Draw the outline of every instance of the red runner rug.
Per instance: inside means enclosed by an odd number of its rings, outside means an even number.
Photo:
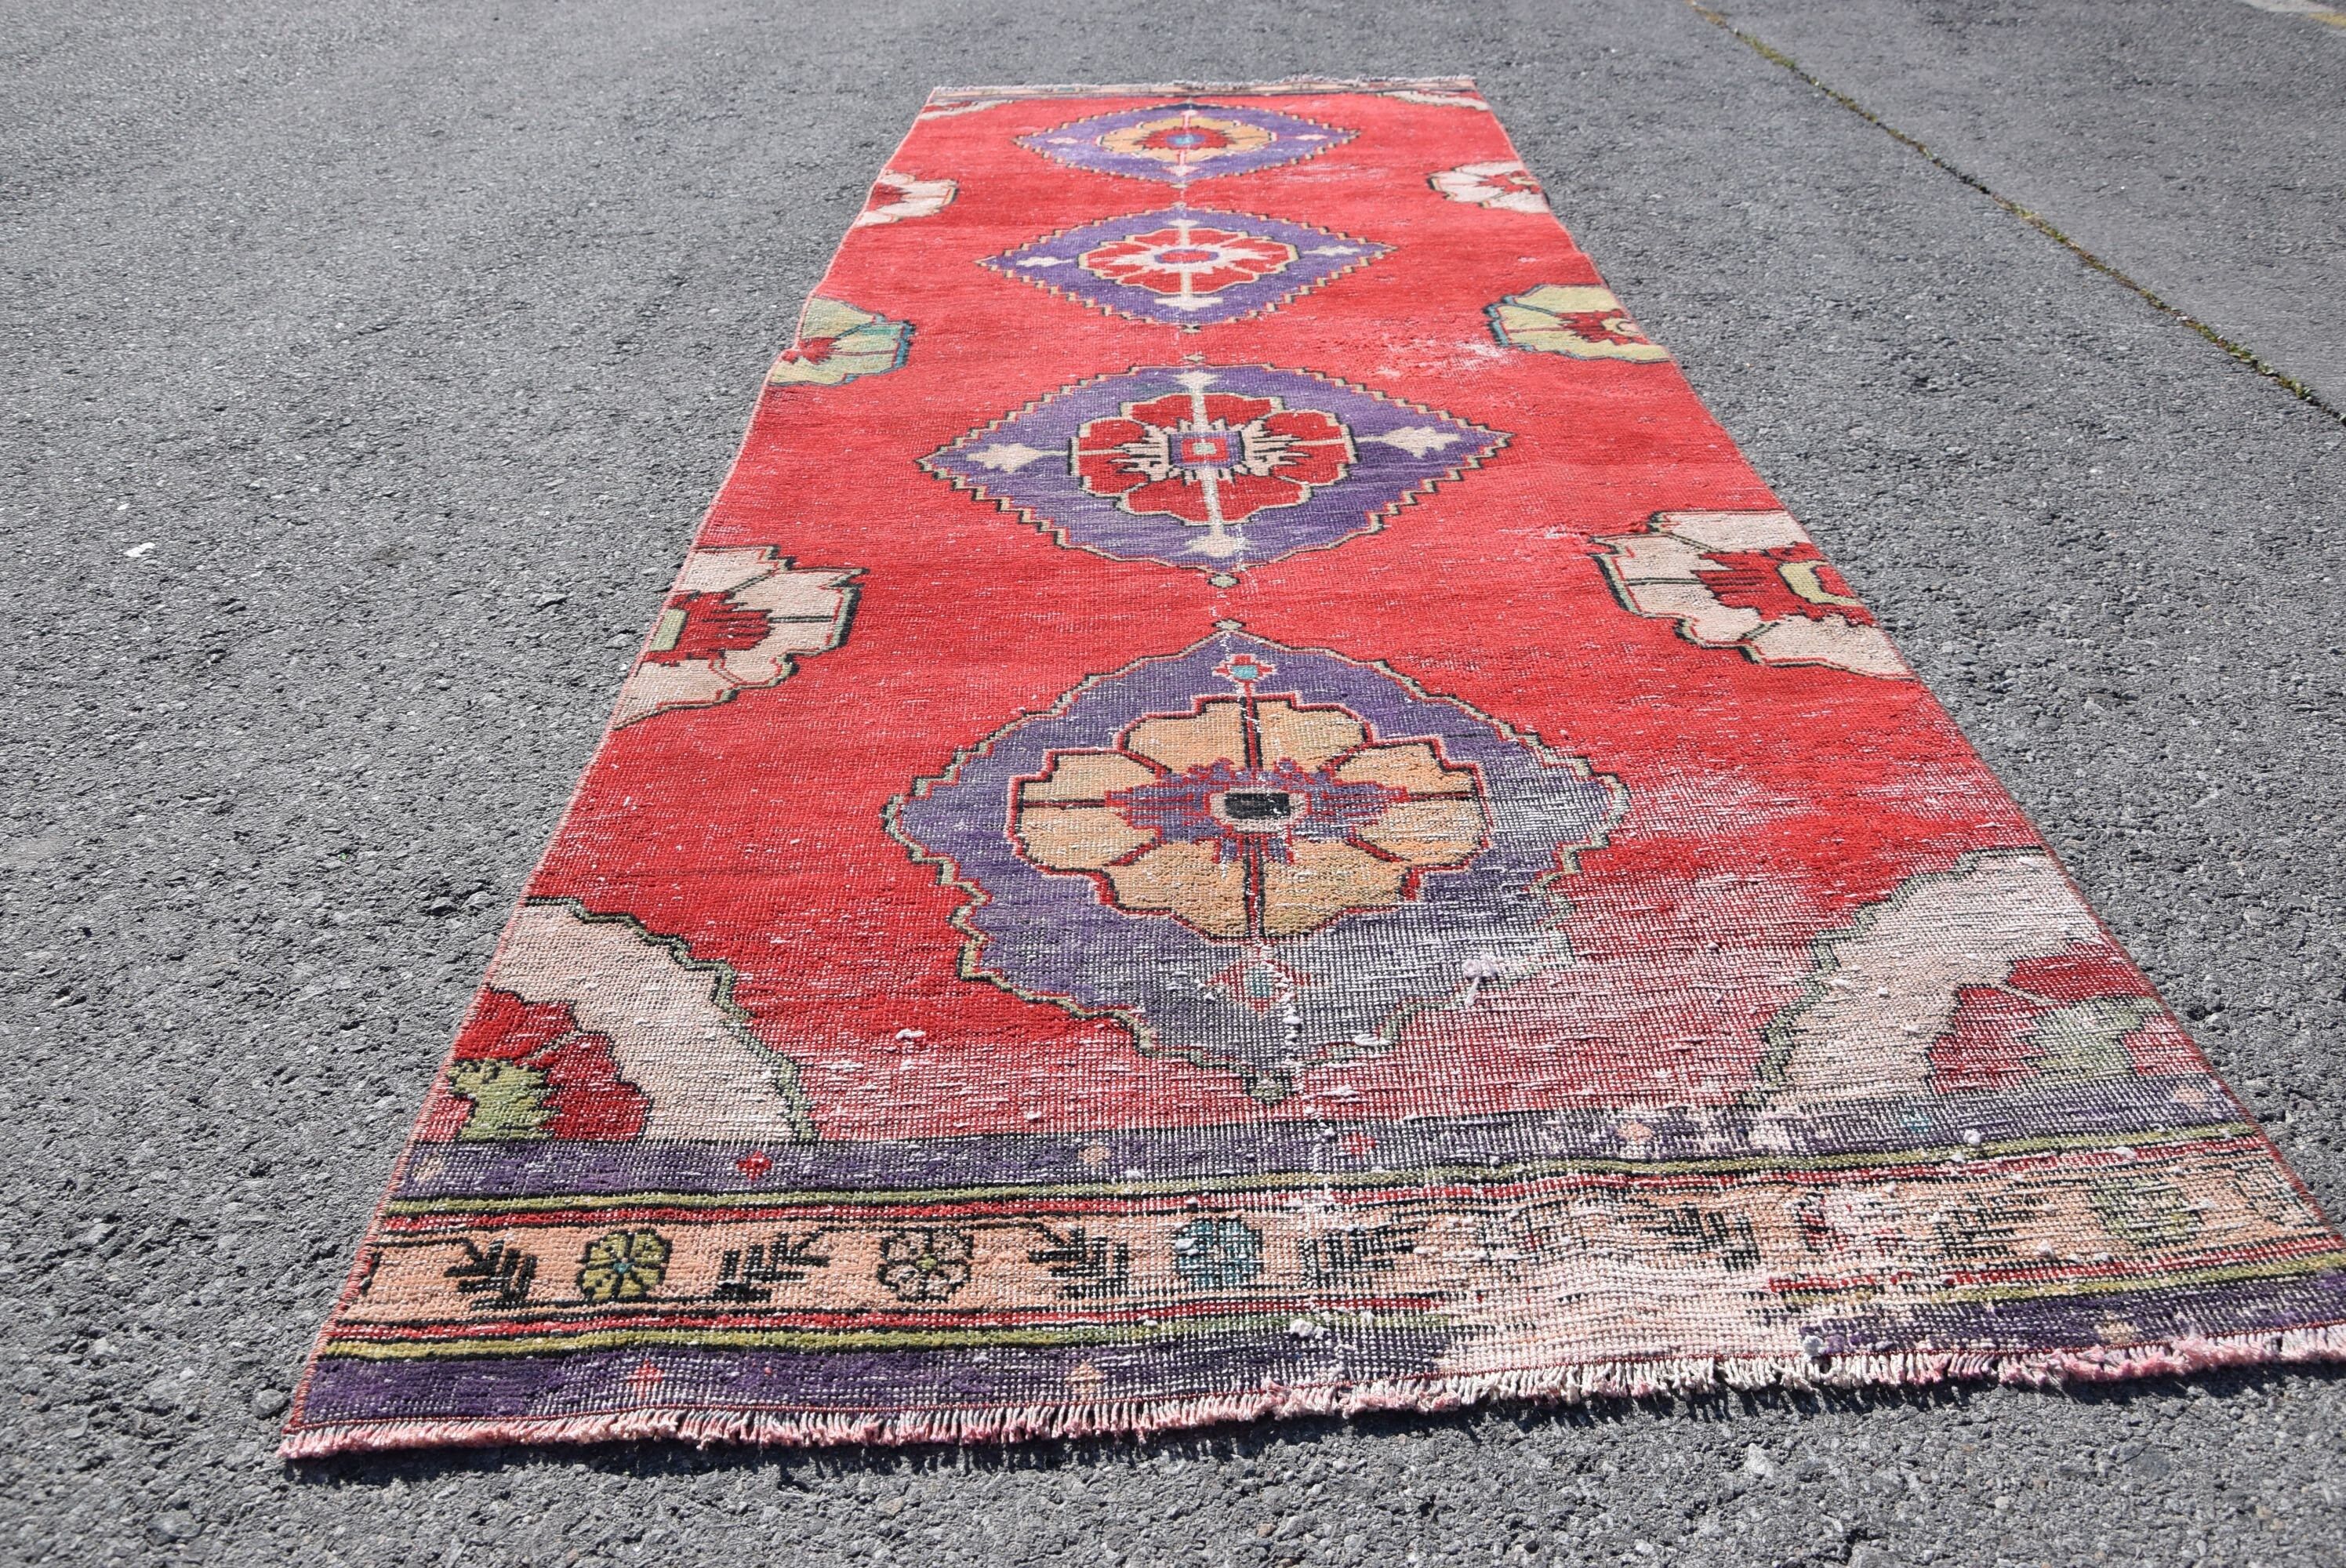
[[[940,92],[882,176],[766,388],[743,451],[619,695],[611,728],[498,951],[305,1378],[285,1451],[630,1437],[886,1442],[1151,1429],[1250,1415],[1706,1387],[2108,1376],[2346,1352],[2346,1249],[1866,610],[1572,242],[1465,81]]]

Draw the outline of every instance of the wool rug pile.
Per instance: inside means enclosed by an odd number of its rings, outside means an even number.
[[[306,1375],[284,1451],[631,1437],[894,1442],[1158,1429],[1236,1417],[1728,1386],[2102,1376],[2346,1354],[2346,1248],[1859,600],[1573,243],[1470,82],[1433,81],[942,91],[882,175],[765,388],[745,445],[618,695],[610,729],[497,952]]]

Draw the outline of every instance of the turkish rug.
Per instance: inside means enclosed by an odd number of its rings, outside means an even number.
[[[2346,1354],[2346,1248],[1863,606],[1569,238],[1472,84],[1439,81],[942,91],[888,163],[763,390],[746,443],[621,687],[607,735],[495,957],[306,1374],[284,1451],[630,1437],[882,1442],[1141,1431],[1259,1415],[1730,1387],[2097,1377]]]

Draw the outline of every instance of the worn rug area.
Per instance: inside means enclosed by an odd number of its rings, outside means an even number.
[[[943,91],[889,163],[765,387],[745,445],[618,695],[610,728],[462,1026],[303,1383],[285,1451],[658,1436],[803,1442],[959,1440],[1155,1429],[1247,1416],[1702,1388],[2111,1376],[2346,1353],[2342,1244],[1862,605],[1573,243],[1471,83],[1440,81]]]

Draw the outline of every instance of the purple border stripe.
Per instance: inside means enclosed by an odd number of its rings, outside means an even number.
[[[2331,1270],[2297,1278],[2255,1279],[2221,1285],[2148,1287],[2138,1290],[2066,1295],[2003,1302],[1924,1305],[1897,1313],[1821,1319],[1810,1328],[1833,1354],[1901,1352],[1923,1349],[1943,1351],[2006,1351],[2102,1344],[2102,1325],[2117,1319],[2132,1326],[2132,1338],[2146,1341],[2297,1329],[2346,1319],[2346,1272]]]
[[[2061,1133],[2110,1135],[2236,1125],[2231,1101],[2210,1076],[2196,1075],[2063,1086],[2029,1095],[1843,1103],[1775,1122],[1737,1107],[1699,1121],[1683,1109],[1642,1113],[1578,1109],[1423,1121],[1299,1121],[1056,1135],[990,1135],[917,1140],[788,1144],[522,1140],[417,1145],[393,1195],[395,1199],[590,1196],[645,1190],[779,1196],[803,1191],[926,1190],[983,1185],[1091,1186],[1120,1179],[1176,1181],[1260,1174],[1310,1176],[1392,1172],[1398,1183],[1423,1167],[1486,1166],[1497,1176],[1512,1164],[1596,1158],[1652,1163],[1759,1156],[1787,1159],[1954,1146],[1974,1133],[1984,1145]],[[1764,1123],[1781,1147],[1754,1146],[1752,1131]],[[1347,1154],[1348,1132],[1374,1139],[1373,1146]],[[1623,1125],[1642,1125],[1649,1135],[1633,1144]],[[2196,1105],[2176,1098],[2196,1089]]]
[[[1321,1338],[1303,1340],[1282,1329],[1186,1334],[1150,1342],[1053,1347],[984,1346],[985,1359],[974,1361],[968,1349],[836,1351],[713,1349],[659,1346],[615,1350],[377,1360],[327,1355],[318,1360],[302,1414],[305,1428],[348,1421],[573,1415],[661,1409],[699,1412],[767,1410],[799,1413],[842,1410],[895,1413],[925,1406],[1031,1404],[1058,1399],[1165,1399],[1273,1384],[1320,1383],[1431,1373],[1454,1338],[1450,1330],[1411,1326],[1331,1324]],[[1085,1384],[1096,1371],[1099,1382],[1077,1394],[1068,1380],[1081,1370]]]

